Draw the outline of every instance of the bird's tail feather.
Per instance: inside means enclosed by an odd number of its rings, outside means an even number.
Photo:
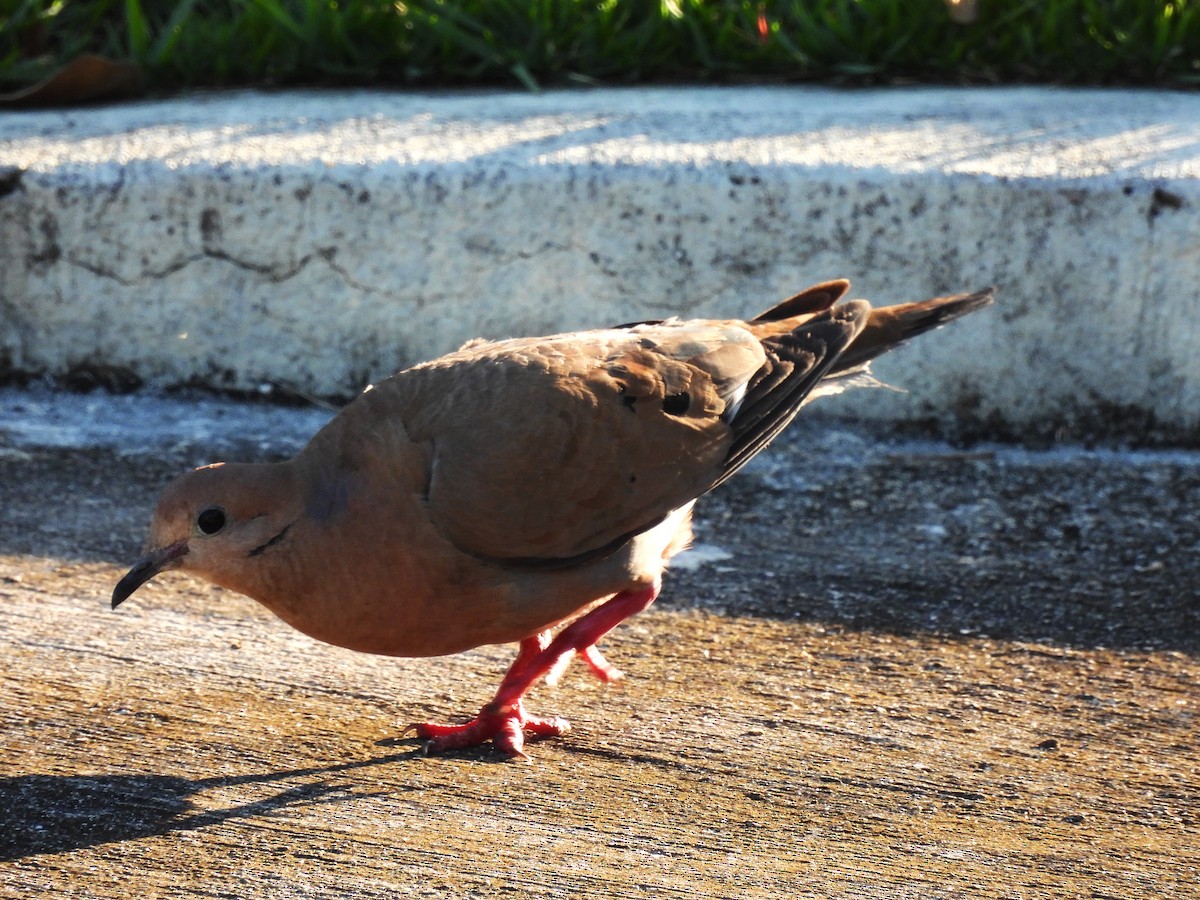
[[[829,371],[827,378],[850,375],[863,370],[870,361],[916,336],[981,308],[992,302],[994,289],[988,288],[977,292],[939,297],[923,301],[873,309],[866,325]]]

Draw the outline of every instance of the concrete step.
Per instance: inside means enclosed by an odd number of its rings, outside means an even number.
[[[185,383],[248,391],[281,386],[322,395],[346,395],[396,369],[454,348],[469,338],[559,331],[651,317],[749,315],[813,281],[847,275],[857,294],[884,304],[995,284],[998,305],[878,362],[877,375],[909,392],[861,391],[828,401],[828,410],[882,422],[928,421],[966,434],[1119,438],[1200,443],[1200,95],[1133,90],[749,87],[616,89],[515,93],[356,91],[210,94],[102,108],[5,114],[0,120],[0,371],[159,386]]]

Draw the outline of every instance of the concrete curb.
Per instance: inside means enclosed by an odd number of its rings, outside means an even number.
[[[351,92],[205,95],[101,109],[9,114],[0,119],[0,367],[11,373],[114,373],[154,385],[190,383],[242,391],[273,382],[324,395],[346,394],[404,365],[444,352],[472,337],[558,331],[655,316],[749,315],[810,282],[848,275],[857,294],[884,304],[995,283],[999,305],[878,363],[876,374],[910,392],[857,392],[828,402],[832,410],[881,421],[931,420],[961,430],[1013,435],[1110,436],[1200,444],[1200,96],[1162,92],[1028,89],[920,89],[855,91],[777,87],[599,90],[531,94]]]

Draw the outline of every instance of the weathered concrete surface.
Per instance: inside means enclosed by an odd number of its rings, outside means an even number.
[[[996,284],[1002,304],[911,352],[879,364],[880,375],[911,390],[906,397],[859,393],[838,401],[846,411],[878,420],[930,419],[965,432],[1077,437],[1100,434],[1195,443],[1200,431],[1200,186],[1200,95],[1135,91],[1016,89],[847,91],[782,87],[575,91],[540,94],[375,92],[224,94],[101,109],[9,114],[0,119],[0,363],[3,369],[113,382],[196,383],[245,390],[275,383],[321,394],[350,394],[364,383],[474,337],[546,332],[657,316],[750,314],[811,281],[849,275],[862,295],[885,303]]]
[[[1196,559],[1200,544],[1200,457],[1190,453],[1036,452],[889,442],[810,420],[700,506],[698,565],[673,573],[659,607],[613,633],[605,651],[630,674],[623,686],[602,688],[574,669],[559,689],[537,689],[532,708],[569,715],[576,729],[565,738],[533,746],[533,765],[502,764],[484,751],[424,760],[400,736],[405,721],[468,712],[488,696],[512,649],[488,648],[444,660],[393,660],[352,654],[303,639],[247,600],[182,577],[158,579],[115,614],[106,607],[113,581],[137,550],[155,493],[166,478],[193,462],[235,454],[277,455],[304,427],[271,408],[267,434],[242,427],[261,408],[229,407],[226,434],[184,424],[174,439],[129,432],[115,445],[49,448],[55,399],[32,395],[23,414],[45,426],[0,433],[0,636],[0,896],[540,897],[1194,897],[1200,895],[1200,678]],[[93,401],[83,414],[101,423],[136,413],[137,400]],[[149,405],[142,414],[159,428],[164,408]]]

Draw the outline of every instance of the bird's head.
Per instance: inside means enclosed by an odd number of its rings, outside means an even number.
[[[118,583],[111,598],[114,609],[151,578],[163,571],[178,569],[197,574],[213,582],[245,592],[244,582],[258,557],[285,540],[296,515],[288,494],[285,464],[250,465],[217,463],[187,472],[176,479],[162,493],[151,523],[145,553]]]

